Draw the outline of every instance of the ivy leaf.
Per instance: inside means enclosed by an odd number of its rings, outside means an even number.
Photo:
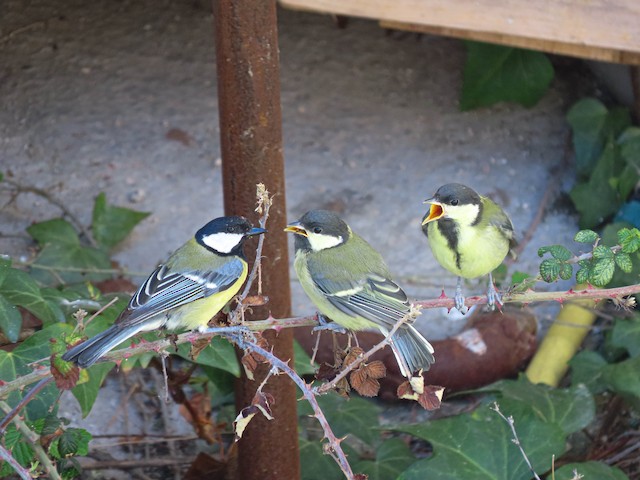
[[[223,338],[217,336],[211,338],[211,343],[200,351],[195,361],[191,357],[191,345],[187,343],[182,344],[178,346],[177,354],[181,357],[194,362],[200,365],[204,365],[214,367],[228,372],[232,374],[236,377],[240,377],[240,365],[237,359],[233,345]]]
[[[576,478],[574,475],[574,470],[581,475],[584,480],[628,480],[628,478],[621,470],[616,467],[612,467],[600,462],[590,461],[591,462],[579,463],[571,463],[564,465],[556,471],[554,476],[555,480],[572,480]]]
[[[27,231],[42,248],[48,244],[53,244],[64,245],[70,247],[74,247],[80,245],[80,241],[77,232],[71,224],[62,219],[54,219],[34,224],[28,227]]]
[[[22,317],[17,307],[11,303],[7,301],[5,297],[0,293],[0,329],[11,343],[17,343],[22,324]]]
[[[613,109],[609,111],[599,100],[589,98],[578,101],[567,114],[567,121],[572,126],[574,148],[576,155],[576,163],[578,174],[583,177],[590,175],[595,167],[607,141],[617,137],[630,123],[629,113],[624,109]]]
[[[301,480],[323,480],[343,477],[342,473],[338,465],[329,455],[325,455],[323,451],[323,445],[321,441],[309,441],[300,437],[299,442],[301,465]]]
[[[0,287],[0,292],[9,303],[23,307],[41,320],[45,325],[57,322],[64,322],[64,314],[58,305],[45,299],[42,295],[41,290],[32,277],[25,272],[12,268],[0,267],[0,270],[5,270],[4,275],[4,279]]]
[[[610,182],[610,178],[616,178],[616,165],[620,158],[613,141],[609,141],[597,161],[588,181],[576,184],[570,192],[570,196],[573,203],[580,215],[579,224],[581,229],[597,227],[609,217],[616,213],[623,200]]]
[[[398,438],[392,438],[382,443],[377,449],[375,461],[369,460],[354,461],[352,465],[354,472],[368,475],[368,480],[384,480],[395,479],[416,460],[409,447],[405,442]]]
[[[432,457],[416,462],[399,476],[397,480],[456,480],[466,478],[477,480],[495,480],[499,479],[520,480],[530,480],[531,472],[511,439],[512,435],[509,426],[494,412],[485,406],[471,413],[415,425],[401,425],[394,428],[428,441],[433,445],[434,453]],[[541,421],[530,411],[521,410],[513,415],[520,440],[535,471],[549,471],[551,467],[551,456],[561,456],[565,449],[565,435],[558,425]],[[502,409],[504,415],[509,416],[513,413]]]
[[[609,386],[613,391],[629,398],[636,399],[640,396],[640,356],[637,356],[619,363],[607,365],[603,370],[603,374]]]
[[[618,252],[614,258],[617,265],[620,269],[626,273],[631,273],[633,266],[631,258],[627,253],[622,252]]]
[[[467,42],[467,59],[464,70],[463,86],[460,103],[461,111],[491,105],[500,101],[515,102],[527,107],[533,107],[545,93],[554,75],[553,68],[546,55],[539,52],[476,42]]]
[[[622,248],[622,252],[627,253],[635,253],[640,247],[640,231],[635,228],[631,229],[627,228],[624,228],[618,231],[618,241]]]
[[[607,361],[599,354],[596,352],[586,350],[580,352],[572,358],[569,362],[571,368],[572,380],[572,384],[584,384],[594,395],[605,391],[607,387],[603,379],[603,368],[608,365]]]
[[[125,238],[133,229],[137,224],[150,215],[150,212],[141,212],[117,206],[108,205],[105,193],[100,193],[96,198],[94,204],[92,226],[92,232],[94,237],[98,244],[107,249],[111,249]]]
[[[574,238],[574,241],[580,243],[586,243],[593,244],[599,239],[599,235],[594,231],[589,229],[584,229],[586,230],[581,230],[577,232]]]
[[[611,340],[614,346],[624,348],[628,351],[630,356],[635,357],[640,355],[640,316],[636,316],[630,319],[619,318],[615,321],[611,336]]]
[[[318,398],[318,402],[322,410],[324,411],[328,421],[337,437],[341,437],[347,435],[357,437],[369,446],[375,445],[380,437],[378,418],[380,410],[375,404],[362,398],[354,397],[347,400],[334,393],[332,393]],[[298,415],[301,416],[314,414],[308,404],[304,403],[298,406]]]
[[[545,282],[550,283],[556,281],[560,273],[561,262],[555,259],[544,259],[540,265],[540,274],[542,278]]]
[[[592,395],[586,386],[581,384],[565,389],[553,388],[543,384],[533,384],[523,375],[517,380],[505,380],[497,382],[481,389],[481,391],[497,392],[500,396],[498,402],[503,410],[514,414],[518,408],[516,402],[530,410],[541,420],[547,423],[554,423],[561,427],[566,434],[571,434],[588,426],[595,417],[595,403]]]

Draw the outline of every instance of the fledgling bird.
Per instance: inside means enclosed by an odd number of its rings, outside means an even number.
[[[211,318],[221,310],[237,293],[247,277],[248,266],[243,251],[243,243],[249,237],[265,233],[264,228],[254,228],[244,217],[233,216],[214,219],[198,230],[195,236],[175,251],[164,264],[159,265],[134,294],[126,308],[111,327],[97,335],[73,347],[62,356],[63,360],[73,362],[83,368],[89,367],[103,355],[124,341],[141,332],[163,329],[195,329],[206,326]]]
[[[392,279],[389,271],[381,255],[359,236],[335,213],[323,210],[312,210],[303,215],[299,220],[288,225],[285,231],[295,234],[295,269],[302,287],[322,315],[350,330],[379,330],[386,336],[396,323],[410,312],[410,304],[405,293]],[[412,325],[404,323],[391,338],[390,343],[403,376],[410,378],[413,373],[422,370],[427,370],[434,361],[433,347]]]
[[[495,288],[492,277],[492,271],[498,267],[509,253],[515,256],[513,250],[516,244],[512,222],[504,210],[489,198],[481,196],[472,189],[462,184],[452,183],[441,186],[433,197],[423,202],[431,205],[422,222],[422,230],[427,237],[434,256],[443,267],[458,276],[455,299],[456,308],[462,313],[466,313],[465,299],[462,293],[462,278],[474,278],[489,274],[489,282],[487,294],[489,306],[493,307],[497,303],[502,306],[501,297]]]

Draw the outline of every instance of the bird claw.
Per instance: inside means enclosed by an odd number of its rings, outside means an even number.
[[[487,291],[487,305],[490,310],[494,310],[496,305],[500,311],[503,305],[504,305],[500,294],[496,288],[493,282],[492,276],[489,274],[489,283]]]
[[[251,330],[247,326],[243,325],[231,325],[233,326],[217,327],[198,327],[197,332],[205,334],[207,333],[212,334],[218,334],[226,336],[231,336],[235,335],[242,336],[247,336],[252,334]]]
[[[323,331],[330,331],[336,333],[346,334],[348,330],[336,323],[330,321],[320,313],[317,313],[318,326],[315,326],[312,330],[312,332]]]
[[[462,292],[462,281],[461,277],[458,277],[458,281],[457,283],[456,290],[454,298],[455,304],[455,308],[463,315],[467,313],[469,309],[465,304],[465,298]]]

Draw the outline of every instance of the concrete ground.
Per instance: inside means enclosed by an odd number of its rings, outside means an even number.
[[[439,295],[443,285],[452,295],[455,278],[436,264],[418,225],[426,207],[421,203],[443,183],[461,182],[495,198],[509,213],[520,236],[533,219],[552,171],[561,161],[568,127],[563,116],[574,101],[595,91],[594,80],[576,61],[557,60],[556,77],[544,98],[532,109],[507,104],[463,113],[458,108],[465,54],[463,43],[450,39],[401,33],[387,34],[372,21],[350,20],[347,29],[338,29],[328,16],[280,10],[280,46],[288,211],[293,220],[310,208],[337,206],[351,226],[383,254],[395,275],[411,297],[425,299]],[[81,219],[89,224],[94,196],[103,190],[113,204],[153,212],[117,250],[116,259],[131,272],[147,273],[210,218],[223,214],[214,50],[209,1],[33,1],[5,0],[0,8],[0,170],[15,181],[49,190]],[[26,255],[29,244],[22,232],[30,223],[58,216],[59,210],[37,197],[26,193],[0,211],[0,253]],[[537,272],[537,247],[555,243],[569,244],[577,228],[576,215],[554,203],[511,271]],[[440,311],[423,314],[418,327],[432,340],[457,331],[465,321],[446,319]],[[294,313],[310,314],[315,311],[299,288],[292,270]],[[569,189],[575,175],[571,166],[561,171],[563,190]],[[546,322],[553,311],[541,310],[541,321]],[[484,282],[466,290],[481,294]],[[0,206],[8,200],[6,191],[0,191]]]

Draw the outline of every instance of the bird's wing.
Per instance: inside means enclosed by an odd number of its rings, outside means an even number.
[[[191,302],[225,290],[232,286],[243,272],[243,264],[237,259],[226,263],[221,267],[213,271],[192,270],[177,272],[170,271],[166,265],[159,266],[138,289],[131,299],[128,306],[120,316],[117,322],[139,323],[151,317]]]
[[[509,240],[509,252],[512,257],[516,258],[515,249],[518,243],[516,239],[513,225],[510,219],[507,214],[500,210],[499,214],[492,215],[489,221],[489,224],[499,229],[502,234]]]
[[[347,315],[363,317],[385,328],[389,329],[409,312],[410,306],[406,294],[395,282],[381,275],[370,273],[361,282],[340,281],[330,280],[323,278],[314,278],[317,287],[331,304]]]

